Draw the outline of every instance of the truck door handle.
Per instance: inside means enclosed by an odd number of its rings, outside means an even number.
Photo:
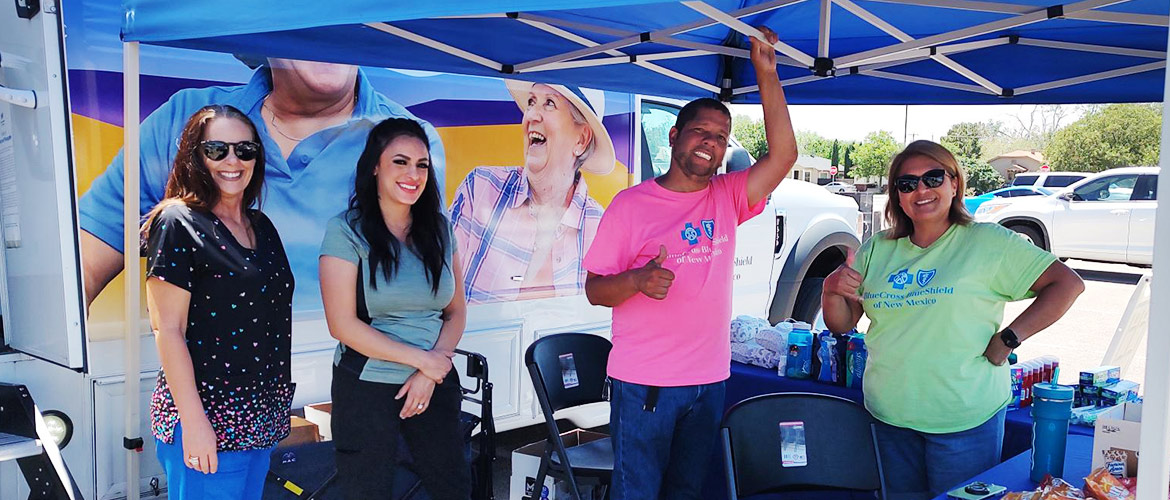
[[[0,102],[5,102],[14,105],[33,109],[37,109],[37,97],[35,92],[31,90],[25,90],[13,89],[0,85]]]

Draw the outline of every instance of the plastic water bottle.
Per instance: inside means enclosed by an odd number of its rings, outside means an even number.
[[[849,337],[847,348],[846,386],[853,388],[861,388],[868,354],[865,342],[865,335],[862,333],[855,333]]]
[[[812,377],[812,351],[813,337],[810,324],[802,322],[793,323],[793,329],[788,338],[788,350],[786,366],[786,376],[792,378],[806,379]]]
[[[1074,388],[1047,383],[1034,385],[1032,389],[1032,410],[1033,424],[1032,457],[1030,475],[1031,480],[1039,483],[1048,473],[1055,477],[1062,477],[1065,455],[1069,421],[1073,404]]]
[[[837,341],[832,334],[827,329],[819,337],[820,346],[817,355],[820,365],[817,380],[821,382],[835,383],[838,382],[837,351]]]

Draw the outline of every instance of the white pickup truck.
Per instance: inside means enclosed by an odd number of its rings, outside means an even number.
[[[25,2],[0,2],[0,227],[5,245],[0,260],[0,382],[25,385],[42,410],[58,410],[71,421],[72,440],[61,452],[86,499],[113,499],[127,496],[122,435],[126,376],[143,380],[139,394],[142,435],[149,439],[148,400],[159,365],[147,323],[140,317],[142,363],[137,373],[125,373],[122,354],[121,280],[114,281],[87,312],[84,301],[77,202],[122,146],[121,48],[118,36],[120,10],[118,0],[43,2],[40,9],[28,9]],[[781,320],[791,316],[811,321],[818,312],[821,282],[843,261],[846,249],[858,247],[858,205],[848,197],[834,195],[813,184],[788,178],[773,194],[765,211],[738,229],[733,312]],[[610,309],[590,306],[583,295],[471,305],[462,349],[487,355],[495,388],[494,419],[500,430],[535,424],[542,419],[521,359],[527,346],[541,336],[570,330],[609,335]],[[500,80],[362,68],[375,88],[436,125],[445,142],[449,184],[456,165],[501,164],[478,156],[499,136],[519,138],[518,123],[492,123],[491,110],[515,109]],[[659,155],[678,110],[678,102],[606,91],[606,122],[625,172],[618,175],[624,187],[660,174],[665,167]],[[178,49],[143,47],[143,118],[181,88],[243,84],[253,72],[229,56]],[[294,311],[293,379],[298,383],[295,407],[328,399],[334,345],[320,311]],[[0,462],[0,499],[25,498],[29,492],[14,462]],[[141,455],[142,482],[129,486],[149,495],[164,477],[154,455],[151,439]],[[597,425],[606,414],[595,410],[563,415],[583,425]]]

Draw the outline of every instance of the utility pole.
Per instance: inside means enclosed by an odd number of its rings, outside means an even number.
[[[904,110],[904,132],[903,145],[908,144],[907,140],[908,132],[908,105],[905,105]]]

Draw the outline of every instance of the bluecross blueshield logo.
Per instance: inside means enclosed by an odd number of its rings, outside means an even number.
[[[902,290],[909,284],[913,282],[913,276],[908,271],[908,269],[904,269],[890,275],[887,281],[893,284],[893,289]]]
[[[715,221],[712,219],[705,219],[701,221],[701,225],[704,233],[709,239],[714,239],[714,235]]]
[[[696,245],[699,241],[700,234],[698,229],[694,227],[692,223],[687,222],[684,229],[681,232],[681,237],[691,245]]]
[[[937,273],[937,269],[931,269],[929,270],[918,270],[916,276],[916,281],[919,287],[926,287],[933,279]]]

